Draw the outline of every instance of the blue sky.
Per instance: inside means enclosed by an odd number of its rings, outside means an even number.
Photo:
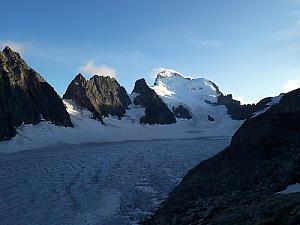
[[[160,68],[169,68],[179,71],[188,76],[197,77],[204,77],[215,82],[225,94],[230,93],[237,97],[242,98],[247,102],[254,102],[266,96],[273,96],[296,87],[300,86],[300,0],[173,0],[156,0],[148,1],[144,0],[76,1],[63,0],[57,1],[2,1],[0,17],[2,23],[0,35],[0,46],[8,44],[20,52],[30,66],[37,70],[62,96],[68,84],[79,71],[83,71],[88,79],[92,73],[99,72],[116,75],[118,81],[131,93],[136,78],[145,77],[149,84],[153,84],[153,72]]]

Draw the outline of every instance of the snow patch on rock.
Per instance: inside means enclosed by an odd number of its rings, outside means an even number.
[[[268,110],[274,105],[278,104],[283,96],[285,94],[280,94],[280,95],[273,97],[271,97],[271,101],[266,105],[269,106],[264,109],[260,111],[256,112],[253,114],[252,118],[255,117],[256,117],[261,114],[266,112]]]
[[[280,192],[277,193],[280,194],[287,194],[300,192],[300,183],[297,183],[289,186],[284,190]]]

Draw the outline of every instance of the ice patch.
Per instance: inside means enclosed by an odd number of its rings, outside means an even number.
[[[273,105],[278,104],[283,96],[283,94],[280,94],[280,95],[273,97],[271,97],[271,101],[266,105],[269,106],[264,109],[260,111],[256,112],[253,114],[252,118],[256,117],[261,114],[264,113],[270,109]]]
[[[297,183],[289,186],[284,190],[280,192],[277,193],[280,194],[287,194],[300,192],[300,183]]]

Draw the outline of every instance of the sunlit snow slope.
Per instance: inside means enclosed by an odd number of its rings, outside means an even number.
[[[104,118],[104,124],[97,120],[92,119],[91,111],[81,110],[71,101],[63,100],[70,115],[74,128],[58,127],[46,121],[36,125],[24,125],[17,129],[18,134],[12,140],[4,142],[0,142],[0,152],[7,153],[38,148],[43,147],[70,144],[112,142],[116,142],[134,140],[172,139],[180,139],[219,136],[230,137],[240,125],[242,121],[234,121],[230,119],[222,123],[218,123],[205,126],[201,126],[192,124],[188,121],[182,120],[170,125],[143,125],[139,123],[139,119],[144,113],[144,109],[133,104],[129,106],[125,116],[120,120],[115,117],[108,117]]]
[[[194,78],[185,77],[180,73],[173,70],[165,69],[158,73],[154,86],[152,87],[168,106],[172,110],[180,105],[181,105],[188,109],[192,117],[191,123],[196,124],[201,124],[204,126],[215,126],[216,123],[225,123],[233,120],[228,116],[226,106],[217,106],[213,104],[218,102],[217,101],[218,96],[221,94],[217,86],[212,82],[203,78],[199,78],[193,79]],[[215,120],[212,124],[212,121],[208,120],[208,116],[212,117]]]

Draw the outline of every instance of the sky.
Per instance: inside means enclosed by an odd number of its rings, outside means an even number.
[[[144,77],[150,86],[154,83],[155,72],[160,68],[171,68],[193,78],[203,77],[216,83],[224,94],[232,93],[234,97],[246,103],[253,103],[267,96],[274,96],[291,90],[300,86],[300,0],[150,0],[114,0],[106,1],[36,0],[22,0],[6,1],[2,0],[1,5],[0,21],[2,21],[0,36],[0,47],[8,45],[20,53],[29,65],[38,72],[62,95],[75,75],[81,72],[88,78],[95,74],[113,76],[131,93],[135,80]]]

